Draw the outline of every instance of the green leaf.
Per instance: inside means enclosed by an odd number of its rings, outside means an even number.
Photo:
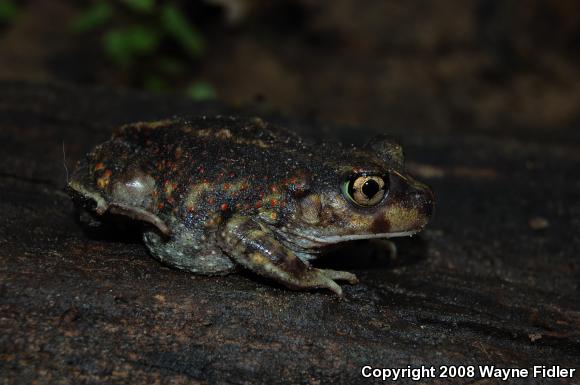
[[[16,17],[18,13],[18,9],[14,3],[12,1],[8,0],[0,0],[0,24],[11,22]]]
[[[156,92],[160,92],[167,91],[168,89],[168,85],[166,81],[160,77],[154,75],[150,75],[145,78],[144,83],[144,88],[150,91]]]
[[[115,30],[111,30],[106,33],[103,38],[104,47],[105,51],[109,58],[118,64],[128,65],[131,60],[131,56],[132,54],[127,47],[126,37],[122,31]]]
[[[117,63],[123,65],[130,65],[136,56],[140,56],[153,53],[157,49],[159,42],[159,35],[152,29],[142,26],[135,26],[130,28],[111,30],[104,35],[104,47],[105,51],[110,58]]]
[[[137,12],[146,13],[150,13],[154,10],[155,6],[155,0],[123,0],[123,2],[133,10]]]
[[[76,18],[73,22],[71,27],[75,31],[80,33],[85,32],[100,26],[107,22],[113,14],[113,10],[112,6],[108,3],[102,1],[95,4],[88,9]]]
[[[217,94],[214,88],[208,83],[203,81],[199,81],[192,84],[187,88],[185,92],[188,97],[196,101],[202,101],[215,99],[217,98]]]
[[[161,22],[166,31],[181,44],[190,55],[194,56],[198,56],[203,52],[204,44],[202,37],[188,20],[181,10],[172,4],[167,4],[162,8],[161,15]]]
[[[8,22],[13,20],[16,16],[18,12],[18,8],[16,6],[12,1],[8,0],[0,0],[0,22]]]

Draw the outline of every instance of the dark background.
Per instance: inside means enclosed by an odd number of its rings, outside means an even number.
[[[484,130],[496,132],[537,130],[546,136],[566,136],[565,130],[578,126],[580,119],[580,4],[574,0],[385,1],[381,0],[294,1],[240,0],[175,1],[131,0],[123,1],[2,0],[0,10],[0,78],[131,88],[185,94],[194,99],[218,99],[231,105],[257,104],[266,109],[309,121],[386,129],[419,127],[442,132],[458,127],[471,131]]]
[[[55,0],[0,0],[0,384],[118,384],[377,383],[359,376],[362,365],[391,368],[412,365],[494,365],[504,368],[528,368],[538,365],[578,368],[580,353],[580,3],[574,0],[436,1],[296,1],[216,0],[196,1],[108,0],[89,2]],[[150,257],[137,236],[107,228],[87,232],[78,222],[73,205],[63,190],[68,168],[122,123],[172,116],[220,113],[256,114],[317,138],[362,142],[378,132],[392,132],[404,145],[409,170],[435,190],[436,217],[418,237],[397,240],[398,257],[391,257],[379,243],[359,242],[346,245],[321,262],[327,267],[352,271],[361,279],[359,285],[344,285],[345,300],[323,291],[295,292],[242,274],[225,277],[202,277],[165,267]],[[428,379],[425,383],[494,384],[499,381],[478,378]],[[521,383],[579,383],[578,378],[524,379]]]

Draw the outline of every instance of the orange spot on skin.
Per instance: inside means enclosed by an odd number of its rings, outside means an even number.
[[[224,203],[220,205],[220,210],[223,211],[227,211],[229,209],[229,205],[226,203]]]
[[[273,207],[277,206],[279,202],[278,201],[277,199],[271,199],[270,202],[271,206]]]
[[[97,163],[94,167],[94,171],[99,171],[104,169],[105,167],[104,163],[102,162]]]
[[[175,189],[176,189],[177,185],[176,183],[167,180],[164,184],[165,184],[165,193],[168,198],[170,198]]]
[[[102,177],[100,177],[97,181],[97,185],[100,187],[98,188],[104,189],[109,184],[111,175],[112,175],[112,171],[110,170],[105,170],[105,171]]]
[[[223,189],[224,191],[228,191],[230,187],[231,186],[227,183],[223,184]]]

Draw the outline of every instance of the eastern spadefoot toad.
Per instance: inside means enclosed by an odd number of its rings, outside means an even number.
[[[98,217],[116,214],[144,223],[144,242],[154,257],[166,264],[198,274],[227,274],[241,267],[293,289],[327,288],[342,296],[342,289],[335,281],[357,282],[356,276],[348,272],[314,268],[309,263],[325,246],[352,240],[414,235],[427,224],[435,203],[431,190],[404,172],[402,147],[384,138],[374,138],[366,146],[358,147],[311,143],[290,132],[257,119],[245,119],[230,117],[202,117],[193,119],[174,119],[125,125],[116,130],[110,140],[98,146],[79,164],[68,185],[69,192],[76,202]]]

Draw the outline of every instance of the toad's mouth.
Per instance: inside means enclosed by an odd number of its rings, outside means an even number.
[[[338,235],[320,237],[306,236],[302,235],[307,239],[322,246],[335,244],[350,241],[382,238],[385,239],[398,237],[412,236],[417,233],[422,229],[399,232],[369,234],[367,234]]]
[[[413,229],[413,230],[398,232],[379,233],[367,234],[355,234],[339,235],[319,236],[303,232],[299,233],[291,232],[287,230],[285,238],[293,244],[300,247],[304,252],[314,252],[325,247],[345,242],[359,240],[378,239],[380,238],[385,239],[399,237],[412,236],[421,231],[423,228]],[[288,234],[292,234],[292,236],[288,238]]]

